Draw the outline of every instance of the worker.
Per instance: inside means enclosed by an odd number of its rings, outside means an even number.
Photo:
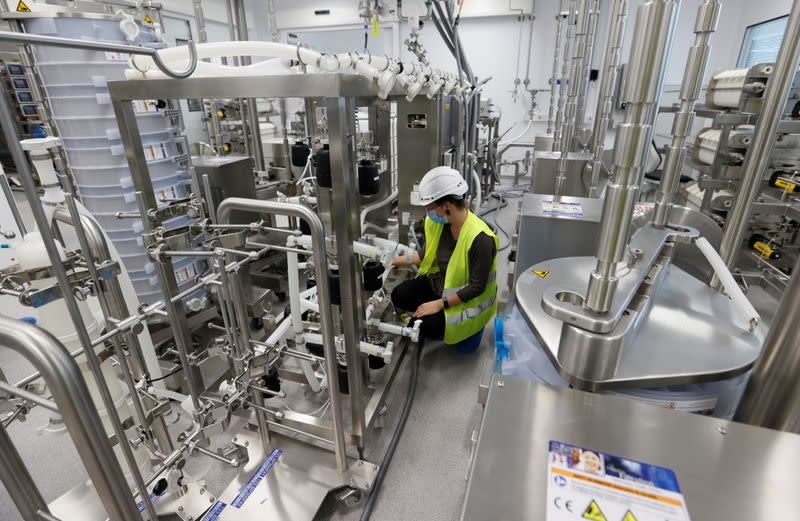
[[[396,309],[410,312],[413,318],[422,320],[421,333],[422,338],[443,338],[446,344],[457,344],[482,331],[496,311],[496,256],[498,249],[498,238],[484,221],[468,209],[466,203],[467,185],[457,170],[443,166],[429,170],[419,184],[417,205],[425,206],[427,214],[424,225],[425,243],[423,251],[394,259],[395,266],[419,265],[418,277],[401,283],[393,289],[391,299]]]

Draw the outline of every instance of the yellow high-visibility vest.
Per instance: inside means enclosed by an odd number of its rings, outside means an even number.
[[[496,282],[496,254],[486,286],[480,295],[468,301],[444,310],[446,323],[444,340],[446,344],[456,344],[468,338],[483,329],[495,314],[497,305],[496,300],[497,287]],[[445,273],[442,298],[448,297],[468,285],[470,280],[469,267],[469,251],[473,241],[481,232],[493,238],[496,252],[499,248],[499,240],[484,221],[470,211],[460,233]],[[438,273],[439,267],[436,258],[439,241],[444,225],[436,223],[426,217],[425,224],[425,254],[418,271],[419,275],[428,275]]]

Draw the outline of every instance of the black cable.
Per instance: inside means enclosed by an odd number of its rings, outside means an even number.
[[[388,447],[364,508],[360,517],[360,521],[369,521],[377,501],[378,496],[389,465],[391,461],[407,421],[411,408],[416,390],[419,370],[419,366],[422,349],[422,344],[417,344],[417,351],[412,365],[408,395],[401,414],[398,425]]]
[[[155,379],[149,379],[149,382],[152,383],[160,381],[168,378],[174,375],[183,370],[183,366],[180,366],[175,369],[167,374]]]

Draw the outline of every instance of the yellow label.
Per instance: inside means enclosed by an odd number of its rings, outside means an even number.
[[[760,241],[756,241],[753,246],[754,249],[761,253],[762,258],[766,259],[770,258],[774,251],[769,245]]]
[[[607,519],[600,509],[598,504],[593,499],[586,509],[582,516],[585,519],[592,521],[607,521]]]
[[[20,0],[17,5],[16,10],[18,12],[31,12],[30,8],[21,0]]]
[[[377,19],[377,16],[372,18],[371,25],[371,30],[372,36],[376,37],[380,35],[380,27],[378,17]]]
[[[538,276],[543,279],[550,275],[550,271],[548,270],[533,270],[534,273]]]
[[[148,15],[146,15],[144,19],[144,22],[152,24],[153,22],[152,18]]]
[[[779,178],[775,182],[775,186],[777,187],[793,193],[797,190],[797,185]]]
[[[638,521],[636,517],[634,515],[629,509],[621,521]]]

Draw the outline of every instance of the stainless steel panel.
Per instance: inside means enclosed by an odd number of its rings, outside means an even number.
[[[593,265],[593,257],[573,257],[547,261],[538,264],[521,275],[516,284],[516,302],[548,356],[565,379],[572,384],[588,389],[620,387],[648,387],[723,379],[747,371],[757,359],[767,328],[761,324],[752,334],[745,328],[742,320],[736,321],[737,314],[730,299],[719,293],[672,265],[660,288],[652,298],[651,307],[631,344],[622,354],[614,377],[590,382],[579,379],[568,373],[559,363],[559,356],[563,323],[543,310],[542,296],[553,289],[581,294],[585,292],[585,274]],[[545,279],[533,273],[532,269],[550,271]]]
[[[560,153],[556,152],[534,152],[532,183],[532,192],[540,194],[554,194],[556,190],[556,183]],[[564,176],[566,176],[562,196],[585,197],[588,191],[588,185],[584,183],[583,178],[584,167],[591,158],[591,154],[580,152],[570,152],[567,157]]]
[[[626,399],[565,389],[559,390],[531,382],[505,378],[501,388],[495,380],[489,395],[461,519],[465,521],[545,520],[546,507],[548,441],[556,440],[669,468],[675,471],[692,521],[745,521],[796,518],[796,467],[800,457],[800,436],[717,419],[665,410]]]
[[[441,164],[441,150],[439,145],[440,131],[440,116],[438,99],[430,100],[424,97],[417,97],[411,102],[397,103],[397,140],[398,196],[399,233],[400,241],[405,243],[408,232],[408,223],[425,216],[425,208],[410,205],[410,197],[414,185],[418,183],[428,170]]]
[[[216,214],[217,207],[222,200],[229,197],[256,198],[254,163],[252,158],[239,156],[226,156],[222,157],[206,156],[192,156],[193,173],[197,185],[205,187],[204,176],[208,176],[208,185],[211,193],[205,194],[210,214]],[[233,211],[230,222],[240,224],[246,224],[252,222],[252,213],[241,211]]]

